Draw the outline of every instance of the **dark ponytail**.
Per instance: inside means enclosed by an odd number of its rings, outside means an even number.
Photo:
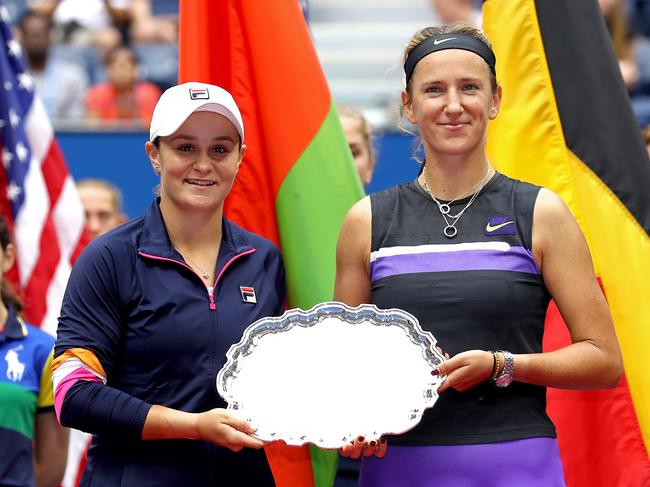
[[[23,310],[24,306],[22,302],[15,293],[10,283],[6,281],[6,279],[2,278],[0,289],[1,298],[5,305],[12,306],[16,313],[19,313]],[[11,237],[8,225],[4,217],[0,214],[0,245],[3,252],[4,252],[9,244],[12,243]]]

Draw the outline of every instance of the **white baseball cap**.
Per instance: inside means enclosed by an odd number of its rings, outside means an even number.
[[[237,105],[231,94],[218,86],[196,82],[189,82],[173,86],[169,88],[162,94],[155,107],[150,126],[150,142],[154,141],[156,137],[171,135],[183,124],[192,113],[199,111],[207,111],[216,113],[224,116],[232,123],[239,134],[242,145],[244,141],[244,128],[241,114]]]

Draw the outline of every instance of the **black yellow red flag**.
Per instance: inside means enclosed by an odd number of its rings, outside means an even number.
[[[567,483],[570,487],[650,486],[650,464],[647,447],[650,443],[650,370],[646,359],[650,345],[650,166],[619,70],[616,58],[596,0],[485,0],[483,4],[484,28],[497,54],[497,75],[504,91],[501,112],[490,128],[488,151],[491,162],[509,175],[547,187],[558,193],[569,206],[586,236],[597,273],[608,300],[624,358],[625,376],[616,389],[605,391],[563,391],[548,389],[548,410],[556,424]],[[556,348],[569,342],[568,334],[556,307],[550,305],[545,336],[546,350]]]

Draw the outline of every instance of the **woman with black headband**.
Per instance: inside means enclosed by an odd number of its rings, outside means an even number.
[[[358,439],[344,448],[342,454],[363,458],[360,486],[465,486],[473,485],[545,487],[565,485],[554,427],[546,413],[546,386],[575,389],[613,387],[623,373],[621,357],[607,305],[597,282],[586,241],[566,205],[551,191],[497,173],[485,154],[487,126],[499,113],[502,90],[496,79],[496,58],[483,32],[468,26],[454,25],[423,29],[414,35],[404,53],[406,87],[402,94],[403,114],[419,131],[425,155],[423,172],[413,181],[367,197],[349,210],[338,242],[335,299],[351,304],[373,303],[382,308],[401,308],[415,315],[424,329],[432,332],[450,357],[432,372],[444,376],[438,402],[412,431],[375,443]],[[541,353],[545,313],[551,297],[555,300],[566,321],[573,343],[551,353]]]

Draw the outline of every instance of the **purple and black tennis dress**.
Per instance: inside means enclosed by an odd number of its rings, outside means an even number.
[[[533,209],[540,188],[496,173],[456,224],[458,235],[448,239],[443,233],[445,223],[437,206],[416,181],[371,195],[372,219],[371,275],[372,302],[380,308],[401,308],[417,317],[423,329],[434,333],[440,347],[452,356],[465,350],[508,350],[515,354],[541,352],[545,314],[550,298],[531,252]],[[501,486],[552,487],[565,485],[554,426],[546,413],[546,391],[544,387],[516,382],[501,390],[488,381],[465,392],[446,389],[432,409],[426,410],[420,423],[408,433],[389,437],[389,449],[384,459],[363,459],[360,486],[446,487]],[[451,203],[451,215],[463,209],[468,202],[468,198]]]

